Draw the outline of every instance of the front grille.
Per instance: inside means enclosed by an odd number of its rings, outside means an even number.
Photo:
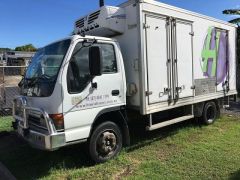
[[[47,124],[45,123],[47,123],[43,116],[42,112],[40,111],[27,108],[27,107],[25,108],[20,98],[13,100],[14,116],[18,122],[21,126],[27,128],[27,124],[31,130],[36,130],[36,131],[40,130],[41,132],[45,131],[44,132],[48,131]],[[26,125],[25,123],[26,121]]]
[[[38,129],[47,130],[47,128],[45,120],[42,115],[36,113],[34,114],[29,114],[28,117],[28,122],[29,128],[34,130]],[[35,112],[30,112],[33,113]]]
[[[94,20],[98,19],[98,18],[100,14],[100,10],[98,11],[97,11],[93,13],[90,15],[89,16],[88,20],[88,24],[90,24],[94,22]]]
[[[31,115],[29,115],[28,119],[29,123],[35,124],[40,126],[41,125],[40,118],[39,117],[35,117]]]

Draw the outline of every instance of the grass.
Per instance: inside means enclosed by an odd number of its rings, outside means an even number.
[[[223,116],[214,125],[208,126],[199,126],[194,122],[186,122],[152,132],[143,132],[141,125],[135,125],[135,132],[132,136],[132,146],[125,148],[117,158],[104,164],[97,165],[93,165],[84,150],[84,145],[77,145],[59,150],[54,152],[45,152],[32,149],[26,144],[18,139],[13,134],[10,142],[7,136],[0,141],[9,141],[5,146],[0,146],[0,159],[18,179],[107,179],[240,179],[240,118]],[[2,127],[7,127],[3,124],[10,124],[8,117],[5,122],[0,120],[0,132]]]
[[[11,131],[12,130],[11,125],[12,125],[11,120],[12,122],[12,117],[11,116],[7,116],[7,117],[0,118],[0,132],[5,131]]]

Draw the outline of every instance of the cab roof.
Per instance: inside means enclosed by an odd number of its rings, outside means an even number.
[[[86,36],[77,35],[73,35],[72,38],[72,40],[83,39],[93,39],[107,41],[116,41],[116,39],[103,37],[97,36],[90,36],[86,35]]]

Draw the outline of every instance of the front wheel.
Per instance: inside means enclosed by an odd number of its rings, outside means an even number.
[[[120,130],[118,126],[113,122],[104,122],[96,127],[93,132],[90,138],[89,143],[89,149],[90,155],[93,161],[97,163],[103,163],[109,160],[118,155],[122,148],[122,135]]]
[[[213,102],[207,102],[204,107],[202,119],[204,124],[207,125],[213,124],[217,118],[218,116],[218,111],[215,103]]]

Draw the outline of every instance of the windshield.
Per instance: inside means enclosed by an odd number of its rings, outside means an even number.
[[[24,80],[22,87],[21,85],[23,95],[32,96],[41,96],[46,97],[51,95],[53,91],[58,74],[60,68],[64,59],[71,42],[70,38],[69,40],[64,40],[50,45],[40,49],[38,51],[33,58],[28,68],[27,69]]]
[[[60,67],[67,51],[69,47],[71,40],[63,40],[65,41],[58,42],[45,47],[40,49],[35,55],[32,60],[26,72],[26,77],[27,79],[31,79],[39,77],[45,75],[50,78],[53,77],[57,75]]]

